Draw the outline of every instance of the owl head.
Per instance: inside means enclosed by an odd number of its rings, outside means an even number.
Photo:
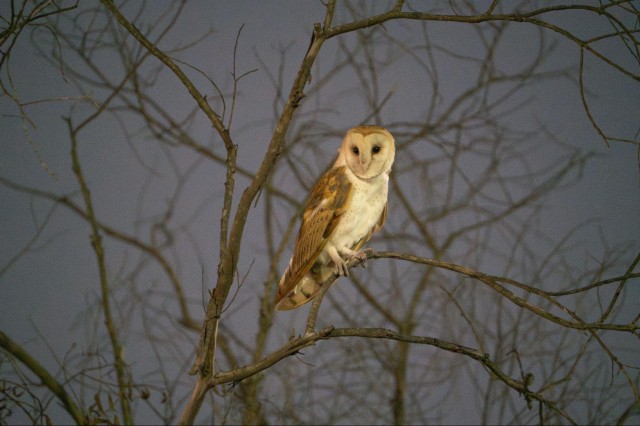
[[[338,158],[335,164],[336,167],[346,165],[358,178],[366,180],[371,179],[383,173],[389,173],[395,157],[395,148],[393,136],[383,127],[370,125],[354,127],[347,132],[340,149]]]

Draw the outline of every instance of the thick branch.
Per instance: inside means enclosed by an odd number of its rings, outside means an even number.
[[[80,409],[65,390],[63,386],[35,359],[17,343],[7,336],[4,332],[0,331],[0,345],[3,349],[21,362],[40,379],[45,386],[61,401],[66,410],[78,425],[88,424]]]
[[[431,337],[408,335],[381,328],[338,328],[328,327],[316,332],[309,333],[291,340],[270,355],[255,363],[213,376],[206,387],[212,387],[225,383],[238,382],[269,368],[289,356],[296,354],[305,347],[313,345],[318,341],[341,337],[352,337],[375,338],[433,346],[454,353],[466,356],[478,361],[495,377],[524,396],[528,401],[533,400],[539,401],[571,422],[575,423],[565,412],[557,407],[554,402],[546,399],[542,392],[529,389],[530,383],[527,379],[517,380],[502,371],[498,365],[490,359],[489,355],[475,349]]]
[[[486,274],[468,267],[444,261],[426,258],[404,253],[390,252],[377,252],[371,249],[366,249],[367,259],[379,259],[384,258],[402,260],[449,270],[475,279],[486,284],[513,303],[534,313],[539,316],[565,327],[582,330],[606,330],[634,332],[640,330],[640,325],[634,323],[624,324],[614,324],[601,321],[590,323],[585,322],[574,312],[570,310],[552,297],[552,294],[509,278]],[[571,321],[557,316],[548,311],[541,308],[516,295],[500,283],[506,283],[547,300],[555,306],[571,316],[576,321]],[[317,315],[321,298],[329,287],[334,283],[338,276],[334,274],[320,284],[321,290],[317,296],[320,300],[315,300],[310,310],[306,330],[307,334],[312,332],[315,324],[315,319]],[[362,262],[354,258],[347,261],[347,265],[350,269]],[[622,279],[634,278],[636,274],[627,273]],[[608,284],[619,280],[606,280]],[[586,286],[583,290],[593,288],[593,286]]]
[[[391,20],[412,20],[454,22],[475,24],[494,21],[502,21],[527,23],[551,30],[561,35],[591,53],[610,66],[633,80],[640,81],[640,75],[631,71],[600,53],[591,46],[589,41],[582,40],[571,32],[557,25],[541,20],[539,16],[557,11],[576,10],[588,11],[600,15],[606,15],[608,19],[617,20],[614,16],[606,11],[606,7],[598,7],[582,5],[557,5],[524,13],[506,14],[495,14],[487,13],[479,15],[447,15],[418,12],[404,12],[397,8],[392,9],[382,14],[334,27],[325,33],[326,39],[342,34],[381,24]],[[635,40],[632,35],[633,31],[625,29],[621,34],[625,34]]]
[[[628,324],[613,324],[601,322],[587,323],[581,319],[573,312],[543,291],[508,278],[485,274],[468,267],[455,264],[448,262],[421,257],[415,255],[392,252],[376,252],[372,250],[367,250],[368,259],[386,258],[402,260],[431,266],[452,271],[481,281],[516,305],[526,309],[546,319],[565,327],[582,330],[609,330],[633,332],[640,330],[640,325],[632,323]],[[506,283],[541,297],[548,301],[574,318],[574,322],[557,316],[539,307],[516,295],[499,283]]]
[[[219,319],[233,281],[234,274],[239,256],[244,229],[250,207],[266,181],[284,147],[285,137],[295,111],[304,95],[303,90],[309,79],[312,66],[320,50],[325,38],[321,29],[316,27],[310,46],[303,60],[282,113],[272,136],[269,147],[253,180],[244,191],[240,199],[234,218],[228,241],[227,248],[220,248],[225,251],[218,270],[218,281],[208,305],[203,333],[208,336],[212,336],[215,324]],[[199,353],[191,372],[200,371],[206,375],[209,371],[212,356],[211,347],[213,341],[201,338],[201,342],[209,342],[209,346],[199,346]]]
[[[285,137],[295,111],[304,95],[303,90],[309,80],[312,66],[324,41],[323,30],[316,25],[309,49],[303,60],[293,84],[285,106],[273,134],[266,154],[255,176],[247,188],[243,191],[233,221],[226,246],[220,247],[221,257],[218,267],[218,279],[217,284],[209,301],[198,347],[197,357],[191,369],[192,374],[198,373],[197,382],[192,393],[191,398],[180,418],[180,424],[192,423],[202,403],[206,390],[201,381],[212,381],[213,365],[218,326],[223,309],[231,287],[239,258],[244,229],[250,207],[265,183],[284,147]],[[330,24],[333,7],[328,7],[327,16],[325,22]],[[227,147],[229,152],[233,152],[233,144],[231,148]],[[330,5],[336,3],[331,0]]]

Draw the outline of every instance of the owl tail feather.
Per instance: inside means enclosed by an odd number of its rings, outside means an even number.
[[[307,303],[315,297],[321,288],[320,284],[328,279],[333,272],[333,268],[323,265],[315,265],[310,271],[306,273],[290,292],[282,297],[276,302],[276,310],[290,310],[301,306]],[[285,273],[281,280],[281,285],[287,274]]]

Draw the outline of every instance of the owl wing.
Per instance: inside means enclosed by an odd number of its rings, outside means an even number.
[[[294,253],[289,265],[280,282],[276,299],[276,305],[293,290],[301,279],[313,266],[350,203],[352,196],[352,185],[345,173],[345,166],[330,169],[317,183],[313,188],[303,216],[299,233],[295,244]]]

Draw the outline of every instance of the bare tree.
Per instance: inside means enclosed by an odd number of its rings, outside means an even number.
[[[91,289],[74,327],[84,333],[82,342],[59,351],[34,323],[36,339],[47,347],[48,355],[30,348],[32,336],[12,335],[13,325],[0,328],[0,422],[149,423],[421,423],[634,423],[639,417],[638,292],[640,254],[637,223],[626,240],[613,239],[590,218],[567,218],[559,232],[545,225],[555,214],[549,208],[584,179],[600,145],[639,148],[637,121],[624,128],[602,111],[612,107],[600,72],[636,89],[640,74],[639,12],[634,2],[543,4],[492,1],[488,3],[325,2],[313,6],[322,11],[303,50],[287,44],[267,52],[246,46],[244,25],[235,29],[224,68],[205,59],[221,35],[213,31],[178,39],[191,24],[185,17],[204,4],[124,2],[77,3],[24,1],[3,5],[0,68],[4,123],[19,128],[47,179],[36,181],[0,170],[1,197],[21,200],[34,228],[0,260],[0,283],[13,282],[18,266],[48,255],[61,237],[56,217],[90,230],[90,243],[74,241],[67,250],[92,251]],[[316,178],[329,166],[346,128],[363,123],[385,125],[396,137],[397,158],[390,181],[390,219],[371,243],[365,270],[355,263],[349,279],[329,279],[311,306],[291,313],[275,313],[273,303],[278,277],[288,258],[306,195]],[[546,87],[574,87],[573,109],[585,116],[593,142],[573,138],[543,117]],[[65,85],[46,87],[33,99],[28,76],[13,71],[30,48]],[[270,93],[271,111],[258,118],[250,116],[256,75],[263,76],[260,94]],[[41,146],[43,136],[62,146],[65,159],[53,165]],[[40,116],[35,107],[59,118],[54,126]],[[618,103],[638,104],[632,89]],[[638,120],[633,110],[620,121]]]

